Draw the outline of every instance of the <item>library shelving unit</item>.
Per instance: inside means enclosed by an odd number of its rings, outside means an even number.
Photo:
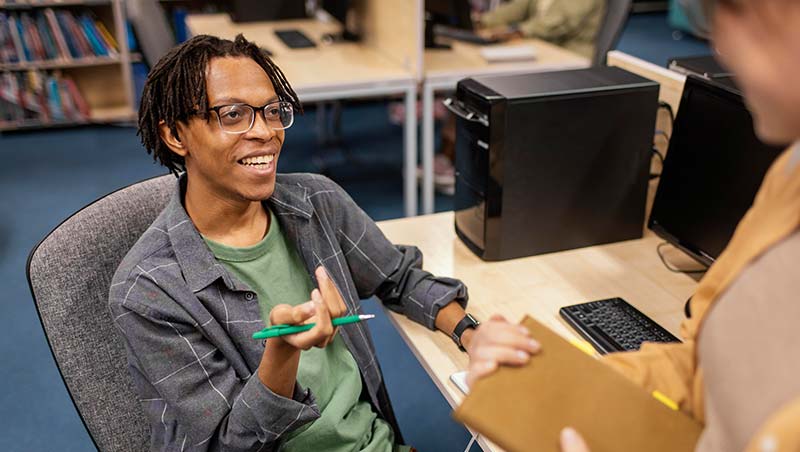
[[[131,121],[136,118],[131,65],[132,58],[128,45],[125,17],[125,6],[122,0],[90,0],[84,1],[62,0],[0,0],[0,12],[5,18],[14,17],[18,19],[24,15],[37,18],[50,14],[54,22],[57,14],[61,31],[66,34],[69,27],[62,25],[62,12],[68,12],[75,18],[88,12],[93,20],[101,23],[96,29],[94,38],[84,39],[84,43],[92,39],[102,42],[113,42],[116,47],[105,56],[85,56],[76,56],[74,52],[58,52],[58,47],[71,50],[77,39],[72,33],[70,39],[59,44],[51,33],[49,40],[50,49],[55,45],[57,57],[53,58],[18,57],[16,62],[0,61],[0,81],[8,74],[32,73],[50,74],[54,72],[71,80],[83,99],[81,115],[40,115],[37,119],[15,116],[0,117],[0,132],[17,130],[56,127],[80,124],[109,123]],[[0,102],[6,94],[7,106],[17,93],[10,92],[0,93]],[[14,28],[13,24],[5,28],[10,31],[20,30],[19,35],[26,36],[27,30]],[[19,40],[14,43],[10,36],[5,36],[8,46],[15,44],[19,54]],[[80,20],[72,31],[82,32]],[[43,103],[52,101],[46,97],[38,99]],[[97,29],[107,33],[105,41]]]

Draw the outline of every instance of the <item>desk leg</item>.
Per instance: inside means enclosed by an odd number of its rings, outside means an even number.
[[[416,169],[418,153],[417,150],[417,120],[416,109],[417,91],[416,82],[412,82],[406,92],[405,101],[405,108],[406,116],[404,124],[404,198],[405,217],[417,216],[417,192]]]
[[[434,188],[433,184],[434,138],[434,92],[433,87],[426,82],[423,87],[422,140],[422,157],[423,179],[422,197],[423,199],[423,214],[430,214],[434,212]]]

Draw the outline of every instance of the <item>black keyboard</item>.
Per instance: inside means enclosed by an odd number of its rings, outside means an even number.
[[[494,44],[500,42],[500,40],[492,38],[486,38],[477,34],[473,31],[444,26],[442,25],[434,25],[434,32],[435,36],[440,37],[467,42],[475,44],[484,45]]]
[[[278,38],[288,47],[293,49],[300,48],[311,48],[316,47],[316,44],[303,33],[301,31],[294,29],[288,29],[286,30],[276,30],[275,33]]]
[[[560,315],[582,336],[593,345],[598,352],[602,354],[613,352],[638,350],[643,342],[681,342],[679,340],[651,319],[620,298],[603,300],[563,307],[559,311]]]

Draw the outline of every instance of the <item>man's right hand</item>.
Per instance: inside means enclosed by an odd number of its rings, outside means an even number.
[[[339,291],[323,266],[319,266],[314,272],[320,289],[314,289],[311,293],[311,300],[298,306],[292,306],[285,304],[275,306],[270,313],[270,325],[284,324],[291,325],[316,324],[312,329],[306,332],[288,335],[279,337],[286,343],[297,349],[307,350],[313,347],[324,348],[334,340],[337,330],[332,324],[332,320],[347,314],[347,307]]]
[[[327,305],[323,300],[319,290],[314,289],[311,294],[311,301],[295,306],[284,304],[275,306],[270,313],[270,325],[284,324],[289,325],[302,325],[310,323],[315,323],[314,327],[309,331],[277,337],[276,340],[280,340],[294,348],[301,350],[308,350],[312,347],[324,347],[331,341],[334,331],[331,321],[331,316]]]

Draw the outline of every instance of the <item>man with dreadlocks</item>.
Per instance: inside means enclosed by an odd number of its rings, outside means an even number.
[[[468,292],[459,280],[434,277],[421,269],[422,256],[416,248],[392,245],[340,187],[320,175],[275,173],[286,132],[302,105],[282,73],[256,46],[239,35],[232,41],[197,35],[166,54],[152,70],[143,89],[138,130],[146,150],[178,177],[170,203],[124,258],[112,281],[109,305],[128,351],[129,368],[143,409],[150,422],[151,450],[186,450],[387,451],[408,450],[401,439],[365,322],[334,329],[330,319],[359,312],[359,300],[375,295],[390,308],[432,329],[439,328],[468,349],[476,321],[464,313]],[[259,342],[250,337],[265,324],[301,324],[315,322],[312,330]]]

